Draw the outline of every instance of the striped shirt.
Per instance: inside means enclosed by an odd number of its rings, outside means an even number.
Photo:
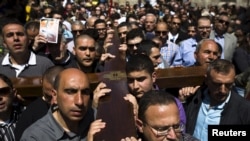
[[[15,105],[17,106],[14,106],[14,109],[9,120],[4,122],[1,122],[0,125],[0,141],[15,141],[14,130],[16,126],[16,122],[17,122],[21,113],[21,109],[19,105]]]

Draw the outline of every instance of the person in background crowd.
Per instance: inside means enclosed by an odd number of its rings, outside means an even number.
[[[151,39],[153,38],[155,34],[154,32],[157,21],[157,16],[156,18],[155,14],[151,13],[147,13],[149,14],[146,14],[144,26],[145,38],[147,39]]]
[[[3,141],[15,141],[14,131],[16,126],[16,124],[24,108],[20,103],[17,103],[17,92],[13,85],[12,81],[8,77],[3,74],[0,74],[0,103],[2,103],[0,109],[0,140]]]
[[[179,49],[178,53],[174,59],[173,65],[171,66],[190,66],[194,64],[195,62],[194,53],[196,49],[196,47],[199,41],[203,39],[208,39],[211,31],[211,20],[207,17],[203,17],[203,16],[198,19],[197,31],[198,31],[195,37],[192,37],[185,40],[181,42],[180,41]]]
[[[236,74],[239,74],[243,72],[249,67],[250,67],[250,33],[248,33],[248,28],[241,26],[242,27],[238,27],[235,31],[235,34],[233,34],[237,37],[238,47],[236,48],[235,49],[233,56],[232,61],[235,66],[236,72]]]
[[[77,20],[71,23],[71,31],[73,35],[73,40],[67,43],[67,49],[74,54],[73,47],[75,46],[74,43],[74,39],[82,33],[85,29],[85,28],[82,22]]]
[[[230,19],[228,15],[228,14],[223,12],[219,14],[218,20],[216,20],[214,26],[214,30],[211,31],[210,38],[213,39],[220,44],[222,48],[222,52],[221,57],[222,59],[226,59],[230,61],[232,61],[234,51],[237,46],[237,40],[235,36],[231,34],[227,33],[227,31],[229,24]]]
[[[28,105],[26,108],[22,113],[16,125],[16,127],[14,131],[15,135],[15,139],[18,141],[21,137],[24,130],[39,119],[43,117],[48,111],[51,105],[52,107],[54,103],[54,102],[52,98],[53,85],[56,77],[60,72],[64,70],[64,68],[60,66],[53,66],[49,68],[48,68],[43,75],[41,80],[43,96],[38,98]]]
[[[174,43],[169,41],[168,38],[168,33],[169,31],[167,23],[163,22],[158,22],[156,26],[155,33],[155,37],[159,37],[160,38],[163,45],[160,48],[160,50],[162,61],[163,62],[158,65],[158,68],[169,68],[172,64],[175,56],[177,55],[179,47]]]
[[[174,44],[178,44],[182,41],[187,39],[188,37],[188,36],[185,32],[181,31],[180,27],[181,25],[181,20],[179,16],[177,15],[173,15],[171,21],[171,23],[169,25],[168,40],[171,42],[176,43]]]
[[[157,44],[154,42],[150,40],[143,40],[139,46],[138,50],[138,54],[144,54],[148,56],[149,56],[149,57],[152,61],[154,65],[154,68],[157,69],[157,66],[162,62],[161,57],[159,45],[158,47]]]

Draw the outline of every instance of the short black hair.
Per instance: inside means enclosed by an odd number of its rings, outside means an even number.
[[[152,60],[149,58],[150,57],[144,54],[137,54],[135,55],[131,55],[126,63],[126,74],[128,74],[135,71],[140,71],[144,70],[150,74],[151,76],[154,71],[154,66]]]
[[[8,86],[9,87],[12,89],[14,88],[13,83],[11,79],[5,75],[0,73],[0,78],[3,82],[4,80],[4,84],[5,82]]]
[[[151,40],[145,39],[147,40],[143,40],[140,44],[138,48],[138,52],[136,53],[141,53],[149,56],[151,53],[151,49],[155,47],[155,48],[159,48],[157,44]]]
[[[96,27],[96,25],[101,23],[105,24],[106,27],[106,21],[102,19],[97,19],[94,23],[94,27]]]
[[[0,21],[1,35],[3,30],[3,29],[6,25],[13,24],[17,24],[23,26],[25,25],[18,20],[19,19],[13,18],[2,17],[1,19],[0,17]]]
[[[143,31],[141,28],[137,28],[135,29],[131,29],[127,34],[126,39],[128,43],[128,40],[133,39],[137,37],[141,37],[143,40],[145,37]]]
[[[169,105],[174,103],[177,106],[174,96],[162,90],[151,90],[147,92],[146,92],[141,98],[139,102],[138,118],[142,121],[144,122],[148,122],[146,120],[145,113],[149,106],[156,105]]]

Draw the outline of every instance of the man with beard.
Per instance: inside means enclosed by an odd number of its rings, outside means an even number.
[[[104,46],[104,42],[107,36],[107,32],[106,21],[101,19],[97,19],[94,24],[95,29],[98,31],[99,37],[97,41],[100,47],[103,47]]]
[[[174,57],[175,57],[178,52],[178,48],[180,47],[174,43],[169,41],[168,38],[168,32],[169,32],[167,23],[163,22],[158,22],[156,26],[155,35],[155,36],[160,38],[162,42],[163,46],[161,48],[160,46],[160,51],[162,58],[162,64],[161,62],[158,66],[158,68],[167,68],[171,66],[173,62]]]

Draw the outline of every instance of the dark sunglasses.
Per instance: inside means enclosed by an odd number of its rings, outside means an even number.
[[[111,24],[107,23],[107,27],[111,27],[113,25],[110,23]]]
[[[137,44],[127,44],[128,48],[133,48],[134,46],[139,47],[140,43],[135,43]]]
[[[119,37],[120,36],[123,34],[127,34],[127,31],[123,32],[118,33]]]
[[[0,95],[7,95],[11,93],[12,91],[10,87],[2,87],[4,88],[0,88]]]
[[[172,23],[176,25],[180,25],[182,23],[173,22]]]
[[[82,30],[72,30],[72,34],[82,33],[84,31]]]
[[[188,32],[192,32],[193,33],[197,31],[193,30],[188,30]]]
[[[160,34],[165,35],[167,34],[167,31],[155,31],[156,36],[157,35],[162,35]]]
[[[222,20],[222,19],[217,20],[220,22],[218,23],[224,24],[228,26],[229,24],[229,22],[227,21]]]
[[[82,51],[90,50],[88,51],[93,52],[95,51],[95,47],[86,47],[82,46],[78,48]]]

